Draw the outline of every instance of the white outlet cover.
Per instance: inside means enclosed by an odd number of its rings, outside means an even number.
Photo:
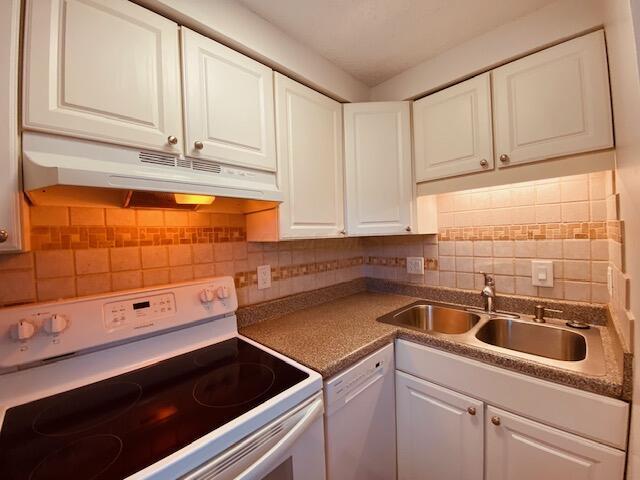
[[[609,295],[612,296],[613,294],[613,271],[611,266],[608,266],[607,271],[607,287]]]
[[[260,290],[270,288],[271,286],[271,270],[270,265],[262,265],[257,267],[257,278],[258,284],[257,288]]]
[[[407,273],[412,274],[424,274],[424,257],[407,257],[406,262]]]
[[[553,260],[532,260],[532,286],[550,287],[554,286]]]

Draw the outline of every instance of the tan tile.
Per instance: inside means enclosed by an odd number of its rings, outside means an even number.
[[[580,179],[562,180],[561,183],[561,198],[562,202],[585,201],[589,199],[589,184],[587,178],[578,178]]]
[[[440,286],[449,287],[455,287],[456,283],[455,272],[446,272],[440,271],[439,274],[439,280]]]
[[[538,287],[538,293],[540,297],[549,298],[560,299],[564,299],[564,282],[562,281],[554,280],[554,287]]]
[[[193,263],[196,264],[210,263],[214,261],[213,246],[212,244],[192,244],[193,259]]]
[[[71,225],[92,225],[96,226],[105,224],[105,216],[104,209],[100,208],[84,207],[70,207],[70,221]]]
[[[456,273],[456,287],[463,289],[474,289],[474,273]]]
[[[560,204],[546,204],[544,205],[536,205],[535,210],[535,215],[536,223],[556,223],[562,221],[562,209]]]
[[[132,209],[118,208],[109,208],[105,210],[106,216],[106,224],[116,226],[136,226],[136,211]]]
[[[173,283],[188,281],[193,279],[194,277],[193,267],[190,265],[185,265],[181,266],[175,266],[170,269],[170,281]]]
[[[212,226],[217,226],[215,227],[224,226],[229,226],[230,222],[230,215],[226,214],[213,213],[210,217],[210,221]]]
[[[152,246],[148,247],[141,247],[141,252],[142,268],[152,268],[165,267],[169,265],[167,248],[164,246]]]
[[[216,262],[227,261],[231,261],[233,258],[233,251],[231,243],[214,243],[214,257]]]
[[[234,263],[230,261],[226,262],[215,262],[215,276],[233,276],[235,272],[234,269]]]
[[[1,270],[0,273],[0,284],[3,286],[0,289],[0,305],[5,305],[23,302],[35,301],[36,297],[36,292],[34,275],[32,270],[8,271]]]
[[[180,226],[184,227],[189,226],[189,212],[184,211],[168,210],[164,210],[164,220],[166,226]]]
[[[77,295],[80,296],[92,295],[111,291],[111,276],[107,273],[98,273],[100,274],[83,275],[76,278]]]
[[[162,210],[144,209],[136,210],[136,222],[138,226],[164,226],[164,216]]]
[[[537,258],[562,258],[563,255],[562,240],[537,240],[536,243],[536,254]]]
[[[580,282],[564,281],[564,298],[567,300],[589,302],[591,298],[591,284],[586,282]]]
[[[606,202],[603,200],[599,200],[595,201],[588,202],[590,203],[590,221],[603,221],[607,220],[607,211]]]
[[[563,256],[565,259],[580,260],[586,260],[590,259],[591,241],[587,239],[564,239],[563,242]]]
[[[211,213],[189,212],[189,225],[196,227],[206,227],[211,226]]]
[[[215,270],[215,263],[200,263],[202,264],[197,264],[193,266],[193,272],[194,278],[202,278],[213,277],[216,275]]]
[[[192,252],[191,245],[168,245],[169,261],[169,265],[172,266],[188,265],[192,264]]]
[[[70,276],[75,275],[73,250],[51,250],[49,251],[37,251],[35,256],[36,260],[36,272],[38,278],[50,278],[57,277]]]
[[[590,263],[589,261],[581,260],[565,260],[563,268],[563,275],[565,279],[570,280],[576,280],[589,281],[591,280]]]
[[[514,275],[514,260],[511,258],[493,258],[493,271],[495,274],[506,275]]]
[[[591,260],[608,260],[609,257],[608,252],[608,240],[602,239],[597,240],[591,240]]]
[[[522,258],[534,258],[536,255],[536,240],[517,240],[513,243],[515,247],[514,252],[515,257]]]
[[[33,252],[26,252],[28,253],[8,254],[4,254],[0,255],[0,271],[3,271],[15,269],[24,269],[33,267]]]
[[[460,256],[473,256],[473,241],[455,241],[455,255]]]
[[[169,283],[170,273],[168,269],[154,269],[150,270],[143,270],[143,285],[146,287],[158,285],[164,285]]]
[[[245,242],[232,242],[233,258],[235,260],[242,260],[247,258],[247,243]]]
[[[96,249],[76,250],[75,253],[76,273],[79,275],[95,273],[109,272],[109,260],[108,249],[104,248],[105,249]]]
[[[112,283],[112,287],[114,291],[126,290],[140,288],[142,287],[142,272],[138,270],[134,270],[132,271],[128,271],[118,272],[112,273],[111,277]]]
[[[54,300],[65,298],[76,297],[75,277],[59,277],[61,278],[43,279],[37,280],[37,295],[39,301]]]
[[[514,241],[510,240],[497,240],[493,242],[493,257],[514,257]]]
[[[124,247],[120,248],[110,248],[111,271],[115,272],[120,271],[141,269],[140,248],[138,247]]]
[[[538,288],[532,285],[532,281],[530,276],[526,277],[515,277],[515,292],[517,295],[534,296],[538,296]]]
[[[589,221],[590,215],[589,206],[589,202],[585,202],[563,203],[561,207],[562,211],[562,222],[576,222]]]
[[[608,291],[606,284],[598,283],[591,283],[591,302],[596,303],[602,303],[604,304],[609,303],[610,299]]]
[[[237,214],[230,214],[228,217],[228,223],[230,227],[245,228],[246,226],[246,222],[245,215]]]
[[[33,206],[32,206],[29,210],[30,214],[30,221],[32,226],[47,226],[45,225],[62,226],[69,225],[69,207]]]
[[[557,181],[554,182],[541,184],[536,186],[536,205],[558,203],[561,201],[561,196],[560,183]]]
[[[515,277],[507,275],[494,275],[495,285],[496,290],[498,293],[509,294],[513,294],[515,291]]]

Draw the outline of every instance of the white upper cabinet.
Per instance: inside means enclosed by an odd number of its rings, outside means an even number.
[[[411,232],[412,226],[413,178],[412,174],[411,157],[410,102],[382,102],[378,103],[344,104],[345,144],[345,181],[346,191],[347,231],[349,235],[399,234]]]
[[[21,217],[20,162],[18,124],[18,75],[19,53],[20,9],[20,0],[5,0],[0,3],[0,63],[3,67],[0,71],[0,88],[3,93],[0,97],[0,135],[2,175],[0,177],[0,247],[0,253],[20,251],[24,247]]]
[[[184,79],[186,155],[242,166],[269,171],[276,171],[276,156],[274,124],[273,70],[233,50],[195,32],[182,28],[183,68]]]
[[[528,480],[551,479],[593,480],[621,480],[624,474],[625,458],[624,452],[542,425],[492,407],[487,407],[486,454],[486,478],[492,480]]]
[[[278,164],[278,174],[285,199],[279,208],[280,238],[323,237],[333,237],[344,235],[342,112],[341,104],[276,72],[276,107]]]
[[[500,167],[606,148],[613,146],[612,124],[607,64],[604,35],[601,30],[539,52],[503,66],[493,71],[493,93],[496,139],[496,156]]]
[[[413,102],[415,155],[415,174],[418,182],[493,169],[493,149],[490,80],[490,74],[486,73]]]
[[[396,371],[398,480],[431,479],[464,480],[482,480],[484,471],[483,467],[484,423],[483,425],[484,406],[482,402],[442,387],[416,378],[402,372]],[[521,477],[508,477],[514,479]]]
[[[32,0],[27,3],[24,79],[24,128],[119,144],[178,153],[182,151],[182,117],[178,26],[174,23],[127,0]]]

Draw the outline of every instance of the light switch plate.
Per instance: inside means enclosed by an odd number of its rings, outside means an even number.
[[[421,275],[424,274],[424,257],[407,257],[406,262],[407,273],[412,274],[417,274]]]
[[[549,260],[532,260],[532,285],[535,286],[549,287],[553,287],[554,283],[553,261]]]
[[[257,274],[258,288],[259,290],[266,289],[271,287],[271,272],[270,265],[262,265],[257,267]]]

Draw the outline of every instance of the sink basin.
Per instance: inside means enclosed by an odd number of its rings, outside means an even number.
[[[569,361],[576,361],[585,360],[587,353],[587,344],[584,336],[580,334],[564,329],[550,326],[516,321],[509,319],[500,318],[490,320],[477,331],[476,338],[481,341],[491,345],[556,360]]]
[[[386,320],[387,322],[397,325],[426,331],[450,334],[458,334],[465,333],[480,321],[480,316],[476,314],[460,310],[433,305],[424,304],[422,305],[414,305],[406,309],[395,314]]]

